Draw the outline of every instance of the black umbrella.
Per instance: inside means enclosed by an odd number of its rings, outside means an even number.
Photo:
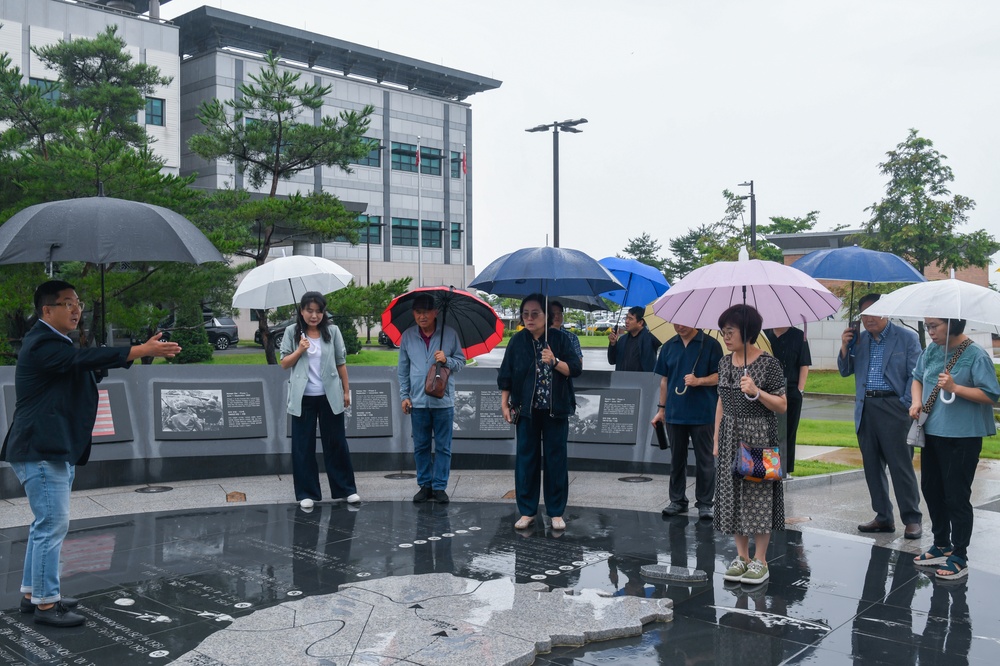
[[[200,230],[180,214],[161,206],[101,196],[72,199],[37,204],[18,212],[0,227],[0,264],[70,261],[83,261],[101,265],[102,303],[101,321],[104,322],[104,273],[106,264],[123,261],[171,261],[200,264],[211,261],[224,261],[222,255]]]
[[[446,323],[457,332],[466,359],[486,353],[497,346],[503,337],[504,325],[494,310],[488,303],[469,293],[452,287],[419,287],[394,299],[382,314],[382,329],[398,347],[403,331],[415,324],[413,313],[413,302],[419,295],[431,295],[441,318],[443,339],[443,328]]]

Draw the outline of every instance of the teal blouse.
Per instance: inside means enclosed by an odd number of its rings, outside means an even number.
[[[960,438],[990,436],[996,434],[996,426],[993,414],[993,405],[975,403],[957,396],[952,404],[942,403],[940,393],[938,399],[933,406],[924,427],[926,434],[943,437]],[[995,402],[1000,398],[1000,388],[991,356],[978,344],[973,343],[966,349],[951,372],[957,385],[980,388]],[[922,384],[922,401],[926,402],[937,381],[938,375],[944,371],[945,364],[943,347],[936,344],[929,344],[919,357],[912,378]],[[947,356],[952,357],[952,349]]]

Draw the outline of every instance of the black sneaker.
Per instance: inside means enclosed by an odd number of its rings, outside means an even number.
[[[74,627],[82,625],[86,622],[85,617],[73,612],[62,603],[62,601],[58,601],[50,608],[45,610],[36,607],[34,614],[34,623],[48,625],[56,627]]]
[[[443,504],[449,502],[450,500],[448,495],[444,489],[438,490],[433,490],[433,498],[435,502]]]
[[[32,613],[36,610],[36,606],[28,599],[22,596],[20,601],[20,605],[19,609],[21,613]],[[71,597],[62,597],[61,602],[65,607],[70,609],[74,608],[79,604],[79,600]]]
[[[428,487],[421,487],[419,491],[413,496],[413,503],[421,503],[426,502],[432,498],[433,492],[432,488]]]

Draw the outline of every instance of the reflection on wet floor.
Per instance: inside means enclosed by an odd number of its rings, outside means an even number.
[[[750,654],[754,664],[1000,664],[1000,615],[995,602],[1000,576],[974,570],[967,581],[941,583],[920,572],[909,555],[861,540],[816,532],[787,531],[774,535],[769,553],[771,579],[762,586],[724,585],[720,574],[735,555],[731,538],[716,533],[708,524],[683,516],[663,520],[658,514],[625,510],[570,508],[565,533],[552,533],[540,522],[524,533],[513,530],[514,508],[507,504],[465,503],[414,505],[408,502],[374,502],[358,507],[320,503],[308,514],[293,505],[268,505],[141,514],[74,521],[63,551],[63,594],[79,597],[88,625],[73,630],[36,626],[16,610],[27,527],[0,530],[0,568],[5,594],[0,624],[0,663],[168,664],[238,618],[297,599],[333,594],[342,584],[394,576],[443,572],[482,582],[508,576],[518,583],[541,582],[552,587],[673,601],[673,621],[648,624],[640,636],[553,650],[536,658],[536,664],[745,664]],[[641,566],[655,563],[701,569],[710,573],[708,582],[679,585],[641,577]],[[301,664],[324,663],[304,655]]]

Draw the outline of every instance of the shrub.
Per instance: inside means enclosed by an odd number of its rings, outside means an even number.
[[[339,328],[343,336],[347,354],[350,355],[356,354],[362,350],[362,344],[358,337],[357,331],[352,318],[346,315],[332,315],[332,322]]]
[[[172,359],[167,359],[168,362],[182,364],[203,362],[211,359],[213,354],[213,348],[208,339],[200,309],[197,304],[178,308],[175,327],[170,339],[182,346],[182,351]]]

